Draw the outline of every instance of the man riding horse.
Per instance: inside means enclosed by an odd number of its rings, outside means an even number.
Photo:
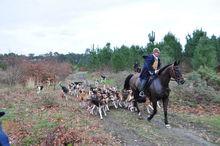
[[[153,53],[147,56],[143,56],[144,58],[144,64],[141,72],[139,77],[140,79],[139,92],[140,90],[139,96],[143,97],[147,96],[144,93],[145,84],[149,82],[150,80],[150,76],[153,79],[157,77],[157,73],[159,68],[160,68],[161,65],[159,57],[160,53],[159,49],[158,48],[154,48],[153,51]]]

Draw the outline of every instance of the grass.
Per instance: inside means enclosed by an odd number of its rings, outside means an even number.
[[[29,146],[37,143],[37,139],[31,136],[29,136],[25,137],[22,141],[22,144],[25,146]]]
[[[206,122],[209,123],[211,123],[209,124],[219,129],[220,131],[220,116],[216,116],[214,117],[205,119]]]
[[[36,129],[36,131],[44,129],[44,128],[49,129],[50,129],[56,126],[58,124],[56,122],[52,122],[45,119],[43,119],[39,121],[38,122],[37,124],[33,126],[33,130],[35,131]]]
[[[217,131],[219,131],[220,134],[220,115],[215,115],[217,116],[207,116],[197,117],[197,121],[205,125],[207,125],[211,127]]]
[[[100,83],[105,84],[112,86],[115,85],[115,80],[113,79],[107,79],[105,80],[101,80],[103,81]]]

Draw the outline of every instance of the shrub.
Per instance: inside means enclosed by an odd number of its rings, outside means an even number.
[[[202,79],[202,75],[201,75],[197,72],[192,72],[186,76],[186,81],[184,85],[180,86],[177,86],[175,89],[171,90],[174,91],[174,94],[178,101],[179,100],[189,105],[201,103],[207,104],[214,103],[220,103],[220,100],[219,91],[216,91],[213,87],[208,85],[206,81],[207,80]]]
[[[200,67],[198,71],[198,73],[202,76],[200,77],[204,79],[208,82],[207,83],[215,87],[219,88],[220,84],[220,78],[216,73],[215,71],[205,66],[204,67]]]
[[[55,99],[53,94],[49,93],[45,93],[43,97],[41,99],[39,103],[40,104],[42,104],[39,106],[43,106],[47,108],[55,107],[59,105],[59,104],[56,99]]]
[[[35,81],[31,78],[30,77],[26,83],[26,88],[29,89],[34,89],[35,87]]]

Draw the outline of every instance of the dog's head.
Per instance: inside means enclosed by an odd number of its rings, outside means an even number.
[[[4,116],[5,114],[5,112],[0,112],[0,117]]]
[[[123,90],[122,92],[123,100],[126,101],[124,100],[128,101],[131,101],[134,97],[132,94],[132,90]]]

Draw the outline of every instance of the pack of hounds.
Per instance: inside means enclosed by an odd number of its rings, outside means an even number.
[[[133,90],[125,90],[119,91],[116,87],[112,86],[108,86],[104,84],[100,83],[98,80],[93,83],[95,84],[88,84],[84,82],[80,81],[71,82],[66,86],[59,82],[59,85],[62,91],[61,97],[68,101],[68,99],[72,96],[79,100],[80,105],[84,108],[86,108],[89,113],[93,115],[98,115],[99,113],[100,119],[103,119],[103,113],[105,117],[106,115],[107,117],[107,112],[111,110],[109,109],[116,108],[114,109],[122,108],[127,109],[132,112],[137,111],[136,107],[134,105],[133,100],[134,102],[134,97],[132,91]],[[153,110],[151,103],[147,102],[146,102],[145,106],[148,113],[151,113]],[[43,90],[43,86],[37,86],[38,90],[37,93],[39,93]],[[161,107],[158,101],[158,107],[161,108]]]

